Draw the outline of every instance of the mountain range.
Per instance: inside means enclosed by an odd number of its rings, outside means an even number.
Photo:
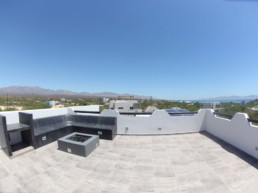
[[[150,99],[150,96],[144,96],[129,94],[120,94],[112,92],[91,93],[87,92],[75,92],[67,90],[57,90],[47,89],[36,86],[33,87],[29,86],[8,86],[10,87],[6,87],[0,88],[0,95],[7,95],[5,94],[12,95],[20,95],[24,96],[28,95],[45,96],[72,96],[91,97],[98,97],[102,98],[103,97],[112,98],[116,98],[119,96],[124,95],[129,96],[127,95],[133,96],[137,99]]]
[[[10,87],[6,87],[0,88],[0,95],[7,95],[5,94],[14,95],[24,95],[49,96],[71,96],[92,97],[97,97],[104,98],[102,97],[112,98],[116,98],[119,96],[124,95],[129,96],[127,95],[132,95],[137,99],[150,99],[150,96],[144,96],[129,94],[123,94],[111,92],[92,93],[86,92],[75,92],[67,90],[57,90],[47,89],[36,86],[30,87],[32,86],[8,86]],[[250,95],[246,96],[224,96],[199,99],[202,100],[213,100],[217,101],[230,100],[251,100],[258,99],[258,95]]]

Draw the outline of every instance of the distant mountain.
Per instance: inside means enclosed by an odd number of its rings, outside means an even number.
[[[77,93],[79,92],[74,92],[67,90],[55,90],[47,89],[36,86],[32,87],[28,86],[9,86],[11,87],[6,87],[0,88],[0,95],[4,95],[8,94],[11,95],[26,95],[47,96],[73,96],[92,97],[98,97],[102,98],[103,97],[112,98],[116,98],[120,95],[132,95],[137,99],[148,99],[151,97],[149,96],[142,96],[130,94],[121,94],[110,92],[93,93],[83,92]]]
[[[258,95],[250,95],[246,96],[223,96],[211,98],[207,98],[201,99],[199,100],[222,100],[220,101],[227,100],[253,100],[258,99]]]

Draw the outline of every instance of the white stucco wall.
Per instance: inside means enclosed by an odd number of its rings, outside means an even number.
[[[131,116],[121,115],[116,111],[109,110],[105,110],[100,114],[103,116],[116,116],[118,125],[118,134],[132,134],[136,135],[147,134],[168,134],[183,133],[205,131],[225,141],[242,150],[252,156],[258,159],[258,127],[253,125],[247,121],[248,115],[244,113],[236,113],[232,119],[232,120],[217,117],[212,113],[215,111],[208,109],[202,109],[194,116],[183,116],[173,117],[169,116],[166,112],[161,110],[155,111],[152,115],[148,116],[141,116],[137,117]]]
[[[100,105],[90,105],[86,106],[79,106],[69,107],[73,110],[88,111],[99,111],[99,109]]]
[[[75,113],[72,111],[76,110],[87,111],[99,111],[99,105],[90,105],[88,106],[79,106],[64,108],[60,108],[42,109],[33,110],[15,111],[6,111],[0,112],[2,115],[6,116],[7,124],[12,124],[17,123],[19,122],[19,118],[18,113],[20,112],[24,112],[33,114],[33,117],[34,119],[47,117],[61,115],[70,114]]]
[[[198,132],[204,129],[202,126],[205,115],[205,110],[200,110],[197,115],[191,116],[177,116],[173,117],[168,114],[165,110],[158,110],[154,111],[152,115],[148,116],[136,116],[120,115],[117,111],[111,110],[105,110],[99,115],[106,116],[117,116],[117,129],[118,129],[117,133],[120,134],[146,135],[153,134],[174,134],[179,133]]]
[[[230,120],[222,118],[217,117],[214,115],[212,110],[207,110],[204,125],[206,129],[207,132],[227,142],[240,149],[258,159],[258,127],[252,125],[247,121],[248,115],[244,113],[236,113],[232,119]]]
[[[86,111],[99,112],[99,109],[100,105],[91,105],[87,106],[78,106],[69,108],[73,111],[71,112],[73,112],[77,110],[80,111]],[[86,115],[95,116],[99,116],[99,114],[91,113],[75,113],[78,115]]]

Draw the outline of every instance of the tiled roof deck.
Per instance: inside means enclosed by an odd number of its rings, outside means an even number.
[[[204,192],[257,192],[258,188],[258,161],[250,157],[231,146],[205,133],[191,133],[193,134],[173,135],[147,136],[118,136],[112,141],[104,140],[100,140],[100,145],[90,156],[86,158],[73,155],[57,150],[57,142],[52,143],[36,150],[25,152],[23,154],[10,159],[0,151],[0,192],[79,192],[77,193],[86,192],[92,193],[101,192],[120,192]]]

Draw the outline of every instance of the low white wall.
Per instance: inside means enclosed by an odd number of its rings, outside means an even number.
[[[69,107],[73,110],[88,111],[99,111],[99,109],[100,105],[90,105],[86,106],[79,106]]]
[[[207,110],[204,125],[206,129],[207,132],[225,141],[242,150],[252,156],[258,159],[258,127],[252,125],[247,121],[248,115],[244,113],[236,113],[232,119],[230,120],[222,118],[217,117],[213,114],[213,110]]]
[[[90,105],[88,106],[78,106],[70,108],[72,111],[72,112],[77,110],[80,111],[86,111],[99,112],[99,109],[100,105]],[[75,113],[78,115],[86,115],[95,116],[99,116],[99,114],[91,113]]]
[[[8,124],[20,123],[19,122],[19,112],[22,112],[29,113],[33,114],[33,118],[41,118],[51,116],[63,115],[68,113],[68,108],[58,108],[56,109],[45,109],[31,110],[19,111],[1,112],[0,113],[1,114],[5,116],[6,116],[7,125]]]
[[[203,123],[205,115],[205,110],[200,110],[197,115],[191,116],[171,116],[164,110],[158,110],[154,111],[152,115],[148,116],[136,116],[120,115],[117,111],[111,110],[105,110],[99,115],[104,116],[117,116],[117,133],[120,134],[146,135],[153,134],[172,134],[181,133],[198,132],[203,130]]]
[[[33,110],[15,111],[6,111],[0,112],[2,115],[6,116],[7,124],[19,123],[19,118],[18,113],[21,112],[29,113],[33,114],[33,117],[34,119],[47,117],[54,116],[69,114],[73,114],[75,112],[73,112],[74,110],[89,111],[99,111],[99,105],[91,105],[87,106],[79,106],[64,108],[60,108],[42,109]]]

